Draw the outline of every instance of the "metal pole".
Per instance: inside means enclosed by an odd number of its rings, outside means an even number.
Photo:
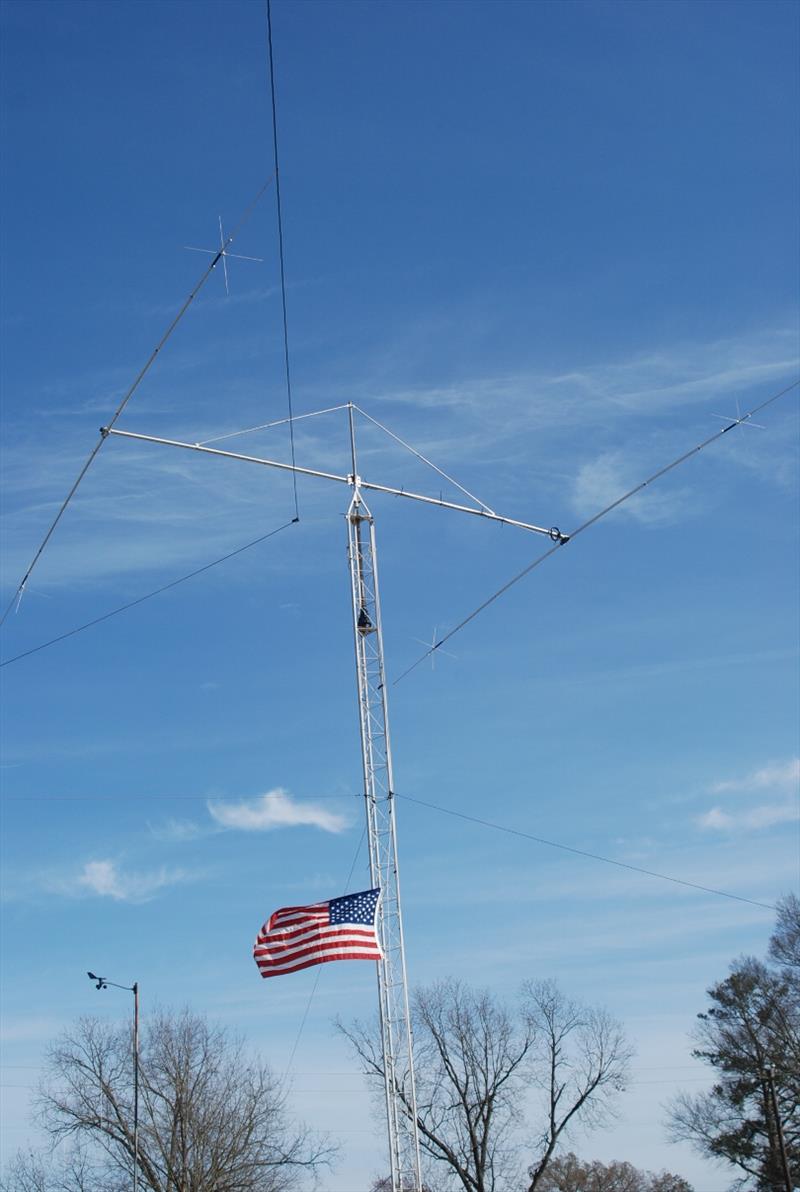
[[[129,987],[111,981],[88,970],[87,976],[96,983],[96,990],[106,989],[110,986],[132,992],[134,997],[133,1040],[134,1070],[134,1114],[133,1137],[133,1192],[138,1192],[139,1150],[139,1073],[140,1069],[139,1058],[139,986],[137,981]]]
[[[421,1179],[413,1053],[401,909],[392,766],[373,517],[361,498],[359,479],[355,471],[355,443],[351,439],[353,497],[347,517],[365,804],[368,832],[370,873],[373,884],[381,889],[377,923],[382,954],[378,967],[378,990],[392,1192],[421,1192]]]
[[[344,476],[245,454],[207,447],[200,443],[189,443],[165,438],[109,428],[101,428],[101,434],[179,448],[204,454],[256,464],[296,474],[314,477],[353,485],[352,475]],[[499,515],[483,507],[474,508],[406,490],[370,482],[359,478],[358,488],[422,502],[430,505],[465,513],[490,521],[523,529],[547,537],[556,542],[565,543],[569,539],[556,527],[547,528]],[[352,429],[352,405],[348,404]]]
[[[134,1153],[133,1176],[133,1192],[137,1192],[138,1186],[139,1144],[139,1015],[139,989],[138,982],[134,982],[132,989],[134,996],[134,1124]]]

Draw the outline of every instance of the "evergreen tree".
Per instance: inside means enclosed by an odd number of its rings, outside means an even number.
[[[709,989],[709,1008],[698,1015],[695,1056],[715,1068],[718,1079],[711,1091],[696,1096],[682,1094],[671,1109],[671,1128],[674,1139],[691,1141],[706,1156],[727,1161],[741,1173],[736,1186],[762,1192],[789,1192],[800,1180],[800,901],[792,895],[781,900],[777,927],[770,943],[771,965],[747,956],[733,962],[729,976]]]

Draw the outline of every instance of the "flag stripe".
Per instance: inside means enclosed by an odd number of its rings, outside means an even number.
[[[329,917],[327,913],[323,915],[303,916],[295,916],[275,922],[271,920],[262,926],[262,932],[268,933],[273,932],[289,931],[298,926],[306,926],[315,924],[322,925],[329,923]]]
[[[323,943],[327,945],[350,940],[358,944],[375,943],[375,932],[358,930],[357,928],[345,927],[326,928],[325,931],[307,931],[297,938],[287,942],[283,942],[279,940],[257,941],[254,950],[254,955],[267,955],[275,953],[282,953],[301,950],[304,945],[311,943]]]
[[[323,922],[327,920],[329,912],[327,907],[319,909],[312,907],[307,908],[292,908],[289,910],[275,912],[271,917],[270,922],[273,926],[278,926],[287,923],[316,919]]]
[[[279,969],[261,969],[262,978],[274,977],[295,972],[323,963],[340,960],[373,960],[381,958],[372,953],[338,953],[334,955],[322,955],[313,957],[292,965],[288,965]]]
[[[349,940],[334,944],[318,944],[274,957],[269,955],[256,957],[256,963],[261,968],[281,968],[297,959],[303,959],[307,957],[316,955],[321,956],[340,957],[347,953],[358,952],[377,960],[381,955],[375,945],[356,940]]]
[[[310,932],[325,932],[331,929],[327,920],[319,924],[313,923],[291,928],[282,928],[266,932],[262,929],[256,941],[261,943],[273,940],[277,943],[283,941],[290,941]]]

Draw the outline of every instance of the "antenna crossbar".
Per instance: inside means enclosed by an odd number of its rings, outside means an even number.
[[[439,497],[431,497],[404,489],[383,485],[347,475],[341,475],[250,455],[211,448],[198,443],[191,443],[108,427],[100,429],[103,436],[111,435],[195,451],[200,453],[257,464],[300,475],[305,475],[352,485],[356,479],[361,489],[379,492],[457,511],[543,535],[560,544],[569,540],[557,527],[547,528],[497,514],[484,508],[476,508],[447,501]]]
[[[563,534],[556,527],[546,528],[497,514],[484,508],[475,508],[408,491],[361,480],[360,488],[407,498],[465,513],[519,528],[548,537],[557,542],[561,543],[568,541],[568,536]]]
[[[128,431],[110,428],[101,428],[101,434],[116,436],[196,451],[202,454],[216,456],[263,465],[285,471],[341,482],[348,483],[348,477],[254,456],[207,447],[199,443],[191,443]]]

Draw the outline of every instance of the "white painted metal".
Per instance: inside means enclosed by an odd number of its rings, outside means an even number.
[[[368,832],[371,883],[382,890],[378,911],[378,929],[383,958],[377,966],[392,1192],[422,1192],[412,1042],[402,921],[393,780],[378,581],[374,521],[361,496],[359,478],[353,474],[353,497],[347,515],[365,807]]]
[[[101,428],[101,435],[111,435],[191,450],[206,454],[258,464],[289,472],[352,484],[353,476],[343,476],[275,461],[269,459],[211,448],[198,443],[191,443],[110,428]],[[546,528],[496,514],[484,508],[474,508],[405,490],[378,484],[359,479],[359,488],[405,498],[444,508],[477,516],[484,519],[519,528],[548,537],[555,541],[566,542],[568,537],[555,528]]]

